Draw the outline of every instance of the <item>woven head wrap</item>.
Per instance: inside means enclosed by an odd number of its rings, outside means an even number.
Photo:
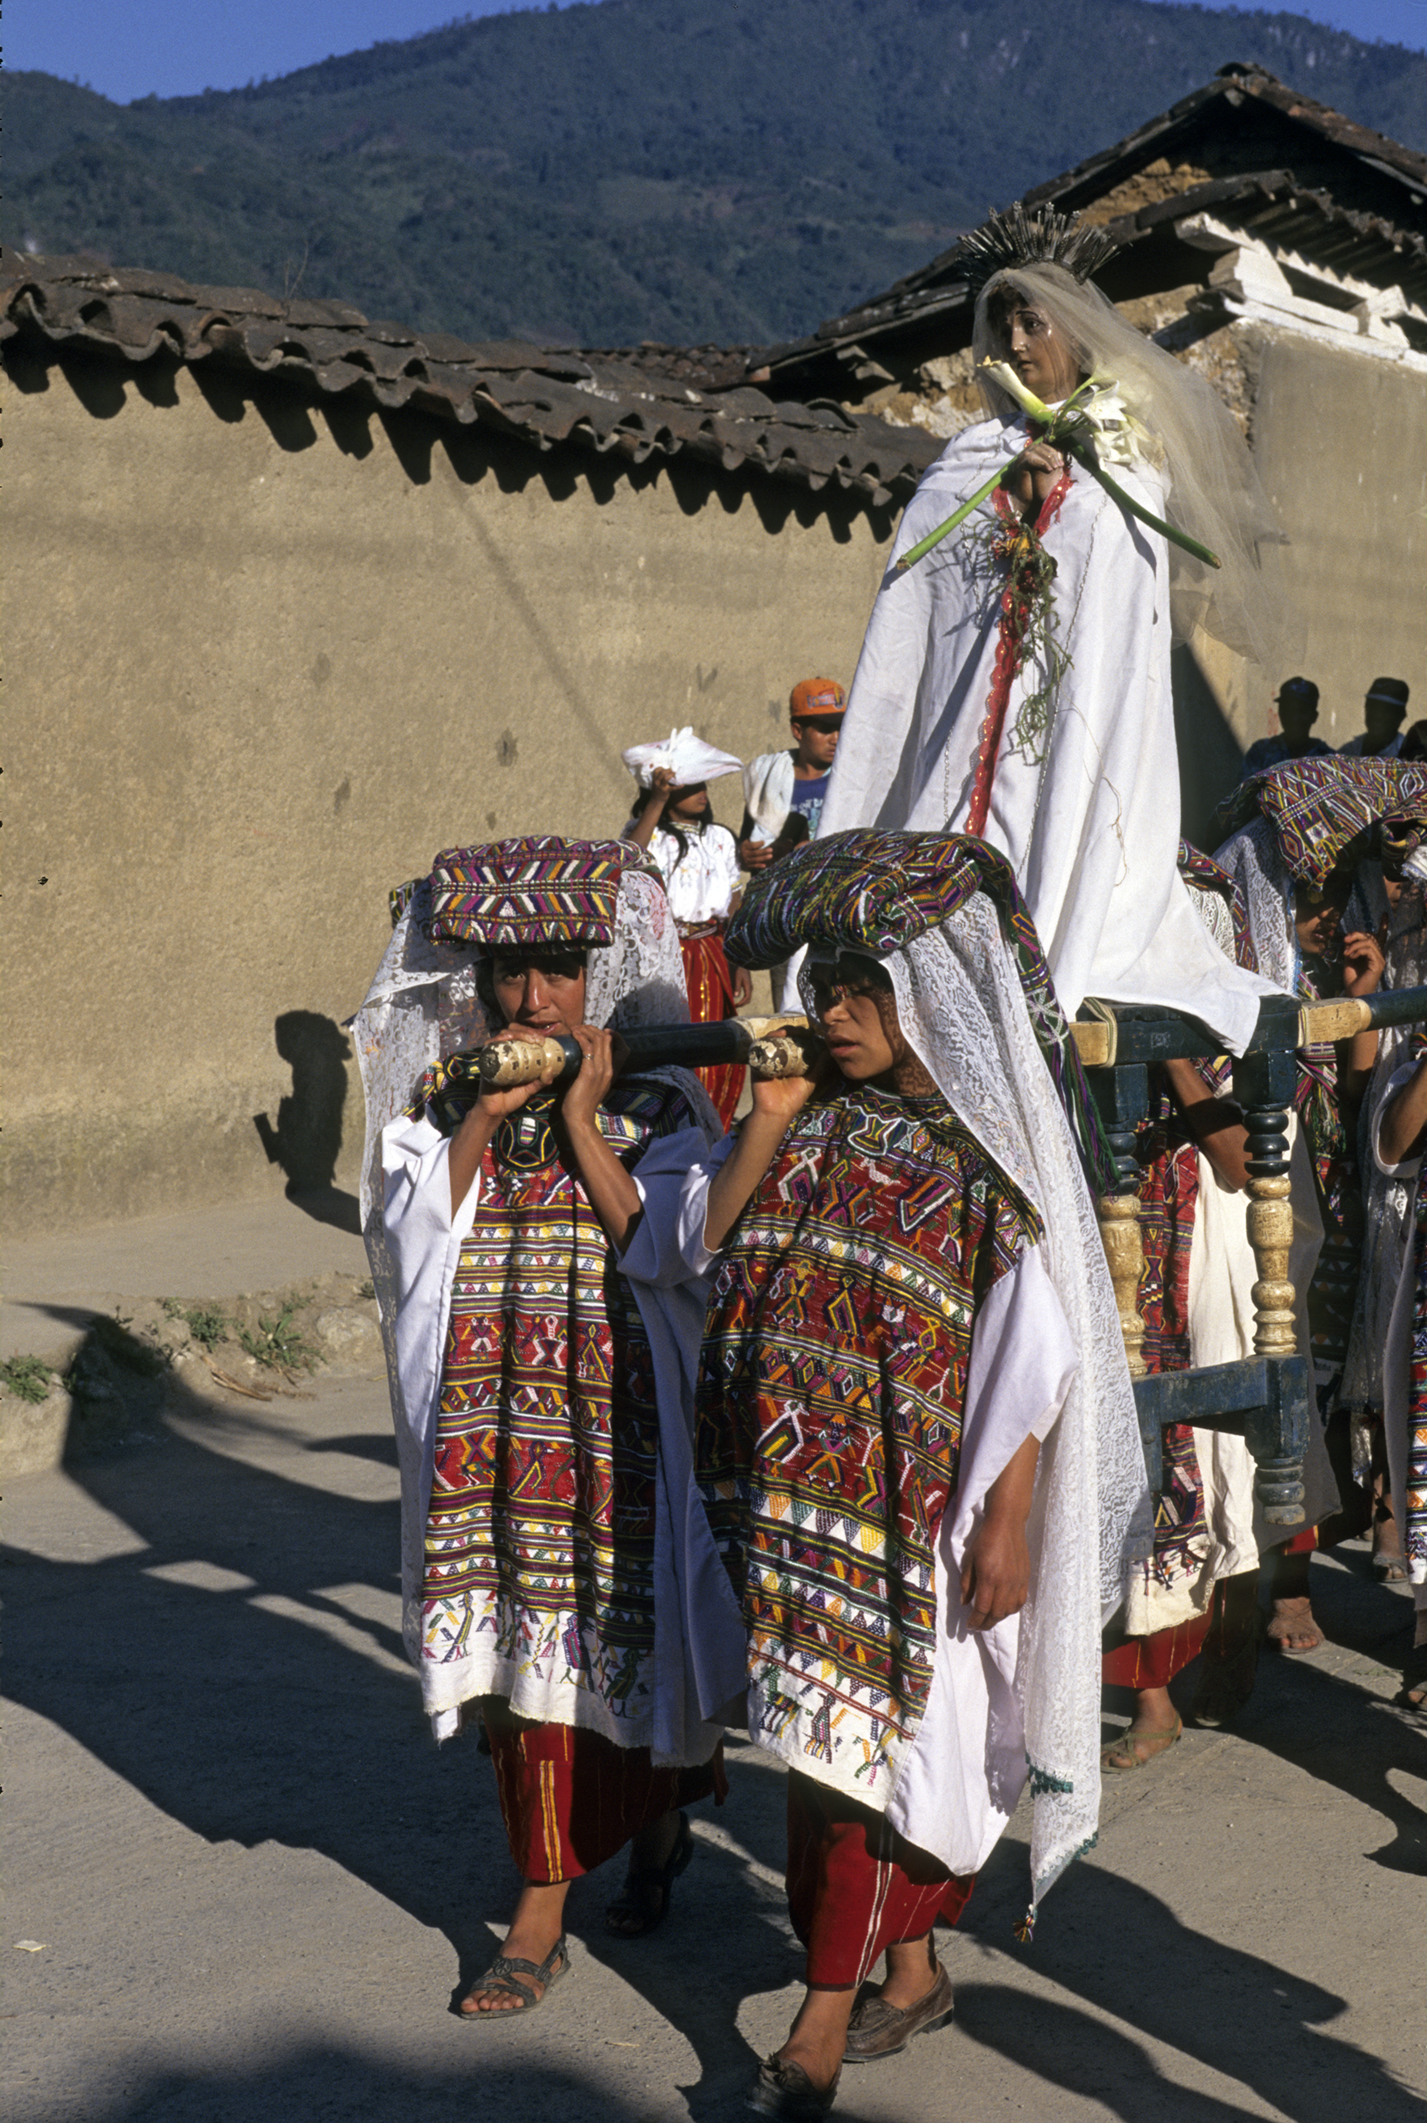
[[[428,875],[392,893],[393,935],[353,1027],[366,1102],[366,1144],[362,1184],[363,1224],[367,1227],[377,1198],[375,1157],[381,1128],[406,1107],[426,1071],[456,1052],[481,1044],[498,1029],[481,997],[479,973],[492,949],[552,944],[589,951],[584,1008],[588,1022],[615,1028],[687,1022],[688,1010],[678,936],[658,870],[641,849],[627,842],[530,836],[441,852]]]
[[[1215,859],[1230,875],[1252,939],[1255,971],[1289,993],[1298,992],[1302,970],[1293,915],[1294,883],[1322,886],[1336,869],[1358,867],[1358,884],[1347,917],[1350,927],[1375,928],[1383,908],[1380,875],[1370,858],[1380,853],[1384,826],[1400,841],[1427,822],[1427,766],[1384,759],[1335,756],[1286,762],[1247,779],[1220,805],[1214,820],[1226,837]]]
[[[1105,1142],[1073,1039],[1057,999],[1035,928],[1006,857],[974,836],[854,829],[804,846],[752,879],[724,937],[732,961],[759,968],[781,963],[807,945],[841,946],[884,959],[950,919],[979,891],[994,904],[1001,934],[1014,963],[1036,1037],[1092,1183],[1107,1190],[1117,1186],[1115,1162]]]
[[[1385,759],[1336,756],[1285,762],[1247,779],[1219,806],[1214,823],[1225,839],[1259,816],[1268,823],[1284,864],[1295,879],[1321,885],[1335,869],[1372,853],[1375,829],[1385,821],[1427,823],[1427,765]]]
[[[621,879],[627,869],[651,871],[647,858],[630,843],[614,840],[591,842],[539,835],[444,851],[435,858],[429,881],[430,907],[428,934],[433,942],[477,944],[489,949],[533,944],[607,947],[614,938]]]

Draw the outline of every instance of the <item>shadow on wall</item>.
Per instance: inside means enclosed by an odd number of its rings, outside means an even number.
[[[484,426],[466,427],[410,408],[386,409],[338,398],[310,404],[302,387],[200,362],[190,373],[209,409],[223,425],[238,426],[252,410],[284,453],[297,455],[319,443],[324,426],[342,454],[360,462],[373,453],[375,423],[383,428],[410,484],[423,487],[432,481],[434,452],[442,451],[462,485],[473,488],[490,476],[505,494],[520,493],[537,480],[551,502],[565,501],[583,485],[597,505],[606,506],[621,486],[642,490],[665,482],[685,517],[695,517],[715,503],[730,515],[749,497],[767,535],[776,537],[791,521],[804,529],[822,528],[838,546],[850,543],[859,517],[868,516],[879,543],[889,544],[898,512],[894,505],[871,510],[855,495],[818,491],[741,465],[728,469],[688,459],[636,462],[621,449],[599,456],[591,450],[541,450],[519,437],[502,435]],[[180,408],[176,361],[166,353],[134,365],[70,348],[63,357],[47,343],[10,342],[6,371],[23,395],[48,391],[52,372],[60,375],[94,419],[110,420],[124,410],[130,390],[156,410]]]
[[[293,1074],[293,1094],[280,1100],[275,1128],[265,1112],[253,1118],[269,1162],[280,1166],[287,1178],[287,1197],[315,1218],[360,1235],[357,1198],[336,1187],[336,1164],[343,1140],[343,1112],[347,1094],[347,1063],[351,1057],[350,1044],[337,1022],[311,1011],[287,1011],[275,1021],[275,1045]]]
[[[1218,837],[1210,821],[1216,805],[1230,793],[1240,778],[1244,755],[1213,690],[1189,644],[1174,648],[1171,669],[1174,721],[1181,789],[1181,835],[1194,846],[1212,855]]]

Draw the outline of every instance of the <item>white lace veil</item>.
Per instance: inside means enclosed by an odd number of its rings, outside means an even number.
[[[1215,851],[1213,859],[1232,881],[1247,924],[1257,972],[1289,995],[1298,993],[1299,955],[1293,915],[1293,878],[1269,821],[1260,817],[1251,821]]]
[[[431,942],[427,931],[432,907],[429,878],[415,885],[352,1027],[365,1098],[365,1141],[360,1187],[361,1221],[383,1324],[391,1317],[394,1281],[385,1246],[381,1214],[380,1136],[383,1128],[409,1105],[424,1073],[435,1062],[484,1042],[498,1030],[481,999],[476,976],[484,955],[480,947]],[[588,1022],[620,1030],[690,1021],[680,945],[661,879],[633,866],[621,874],[614,936],[609,946],[589,950],[585,1007]],[[723,1130],[700,1081],[687,1070],[657,1070],[644,1073],[679,1085],[713,1141]]]
[[[1046,262],[1000,271],[989,278],[976,303],[972,347],[976,359],[999,358],[1002,351],[988,313],[997,293],[1013,291],[1046,315],[1078,353],[1083,371],[1116,381],[1127,410],[1163,452],[1168,483],[1167,520],[1219,555],[1222,569],[1212,570],[1177,547],[1170,547],[1171,611],[1175,640],[1186,640],[1196,625],[1272,670],[1286,651],[1281,604],[1272,598],[1261,571],[1261,549],[1283,541],[1245,444],[1228,409],[1208,383],[1126,322],[1093,283],[1079,281],[1062,266]],[[1020,408],[990,380],[978,379],[990,410],[1004,417],[1019,415]]]
[[[1036,1898],[1096,1835],[1100,1788],[1100,1633],[1104,1619],[1122,1602],[1131,1561],[1149,1552],[1151,1530],[1148,1482],[1117,1311],[1093,1206],[1073,1137],[1036,1039],[1023,988],[989,897],[977,891],[953,916],[882,960],[893,982],[901,1027],[963,1126],[1037,1207],[1044,1225],[1043,1259],[1082,1358],[1065,1406],[1042,1451],[1031,1524],[1040,1566],[1022,1621],[1016,1687],[1023,1709],[1033,1791],[1032,1878]]]
[[[1292,996],[1300,991],[1301,955],[1296,932],[1294,908],[1295,876],[1281,849],[1271,821],[1259,816],[1231,836],[1214,854],[1213,860],[1231,877],[1248,929],[1258,973]],[[1379,865],[1371,860],[1359,863],[1352,893],[1343,917],[1346,929],[1376,929],[1386,906]]]

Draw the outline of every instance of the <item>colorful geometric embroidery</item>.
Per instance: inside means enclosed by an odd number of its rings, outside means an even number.
[[[404,913],[425,881],[421,879],[413,879],[389,889],[388,900],[392,929],[398,926]]]
[[[752,878],[724,936],[729,959],[754,968],[780,964],[805,944],[857,948],[882,958],[952,917],[976,891],[984,891],[995,905],[1003,939],[1012,953],[1035,1033],[1094,1188],[1113,1192],[1118,1183],[1116,1165],[1105,1142],[1077,1051],[1057,998],[1033,922],[1004,855],[971,835],[853,830],[799,848]]]
[[[423,1591],[423,1657],[434,1662],[473,1657],[485,1670],[475,1684],[508,1693],[512,1667],[546,1685],[593,1692],[630,1729],[649,1709],[653,1635],[653,1561],[658,1434],[652,1358],[640,1314],[583,1188],[560,1163],[513,1171],[491,1149],[483,1162],[479,1207],[456,1270],[442,1375]],[[626,1165],[633,1165],[649,1142],[694,1120],[683,1096],[663,1085],[616,1083],[599,1113],[600,1131]]]
[[[1336,756],[1286,762],[1247,779],[1220,805],[1214,825],[1223,840],[1261,814],[1271,825],[1282,857],[1294,878],[1321,884],[1341,862],[1360,859],[1367,851],[1367,836],[1381,819],[1427,821],[1427,767],[1395,760]]]
[[[493,946],[565,943],[606,946],[613,940],[621,876],[629,869],[659,877],[659,872],[642,850],[625,840],[583,841],[551,836],[529,836],[481,846],[447,850],[436,857],[431,874],[431,939],[435,942],[472,942]]]
[[[1199,1187],[1198,1153],[1177,1110],[1165,1094],[1159,1116],[1138,1132],[1134,1151],[1140,1168],[1140,1221],[1145,1263],[1139,1287],[1140,1314],[1145,1326],[1144,1359],[1150,1374],[1190,1368],[1189,1299],[1190,1259]],[[1161,1479],[1155,1493],[1153,1567],[1156,1578],[1164,1585],[1198,1567],[1192,1548],[1207,1532],[1202,1478],[1191,1425],[1179,1423],[1164,1430]]]
[[[744,1607],[762,1741],[796,1764],[816,1757],[854,1794],[874,1787],[891,1751],[913,1733],[924,1711],[935,1646],[934,1545],[956,1472],[974,1314],[982,1297],[1041,1235],[1036,1214],[951,1121],[941,1100],[898,1100],[861,1084],[803,1109],[736,1229],[711,1293],[697,1397],[696,1447],[699,1485],[716,1541]]]

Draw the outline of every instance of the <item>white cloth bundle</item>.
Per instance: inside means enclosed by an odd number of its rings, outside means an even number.
[[[753,822],[753,839],[772,844],[786,822],[792,805],[795,777],[793,752],[785,750],[757,757],[743,769],[743,784],[746,807]]]
[[[697,735],[691,726],[672,730],[667,739],[629,747],[622,752],[621,759],[638,780],[641,788],[650,788],[656,770],[666,768],[673,771],[677,787],[686,787],[742,771],[742,762],[736,757],[709,744]]]

